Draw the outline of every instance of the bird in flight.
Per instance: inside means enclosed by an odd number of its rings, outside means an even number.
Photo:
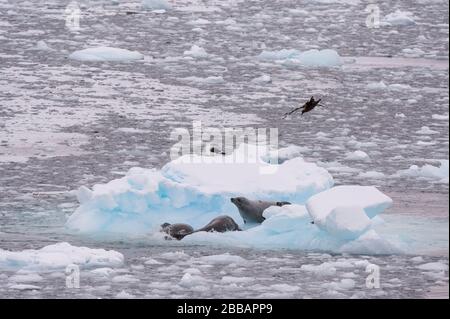
[[[283,118],[285,118],[290,115],[296,112],[297,111],[302,110],[301,115],[310,111],[314,109],[320,103],[321,99],[315,100],[313,96],[312,96],[309,101],[306,102],[303,106],[295,108],[289,112],[285,113],[283,116]]]

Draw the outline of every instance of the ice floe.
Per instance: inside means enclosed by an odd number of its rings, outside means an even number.
[[[142,4],[145,9],[154,10],[170,10],[172,7],[168,1],[164,0],[142,0]]]
[[[196,84],[208,85],[211,84],[220,84],[225,83],[225,81],[222,76],[211,76],[203,78],[202,77],[190,76],[191,77],[187,77],[180,79],[183,81]]]
[[[346,158],[347,160],[360,161],[369,161],[370,159],[369,155],[366,152],[359,150],[353,152],[347,153]]]
[[[442,183],[449,183],[449,160],[440,160],[440,166],[438,167],[428,164],[426,164],[420,167],[416,165],[411,165],[409,169],[397,171],[396,176],[407,177],[425,178],[428,179],[436,180]]]
[[[21,251],[9,251],[0,249],[0,269],[7,269],[44,270],[64,269],[71,264],[75,264],[81,267],[103,267],[107,266],[112,267],[120,266],[123,262],[124,258],[122,254],[113,250],[95,249],[84,247],[77,247],[65,242],[49,245],[37,250],[30,249]]]
[[[201,47],[196,45],[192,45],[192,47],[188,50],[184,51],[184,55],[193,57],[198,58],[204,58],[208,57],[208,54],[205,49]]]
[[[343,61],[339,55],[335,50],[329,49],[319,50],[315,49],[304,51],[303,52],[293,49],[283,49],[278,51],[264,51],[258,55],[258,59],[265,61],[273,61],[284,64],[291,65],[301,65],[315,67],[315,66],[324,67],[333,67],[342,65]]]
[[[70,59],[82,61],[93,61],[91,62],[106,61],[119,62],[137,60],[141,60],[144,56],[140,53],[136,51],[132,51],[118,48],[101,46],[102,47],[94,47],[76,51],[70,54],[69,57]]]
[[[397,26],[403,26],[412,25],[416,24],[416,23],[413,17],[412,13],[404,11],[398,10],[385,16],[382,22],[386,25]]]
[[[427,126],[422,126],[420,130],[416,131],[417,135],[418,134],[426,135],[439,134],[439,132],[431,129]]]
[[[251,82],[256,83],[270,83],[272,82],[272,78],[268,75],[262,75],[260,76],[255,78],[251,80]]]

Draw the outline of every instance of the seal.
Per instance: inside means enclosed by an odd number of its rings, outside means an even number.
[[[207,232],[221,232],[221,233],[229,231],[241,231],[237,223],[229,216],[225,215],[221,215],[211,220],[208,224],[201,228],[194,231],[194,230],[190,225],[182,223],[171,224],[169,223],[165,223],[161,225],[161,231],[169,235],[164,238],[168,240],[173,238],[179,240],[183,239],[186,236],[196,232],[206,231]]]
[[[194,229],[190,225],[182,223],[171,224],[169,223],[165,223],[161,225],[161,231],[169,235],[164,238],[168,240],[169,240],[173,238],[180,240],[186,236],[194,232]]]
[[[222,215],[215,218],[208,223],[208,224],[201,228],[195,231],[196,232],[204,231],[209,232],[221,232],[221,233],[229,231],[241,231],[241,230],[236,222],[229,216],[225,215]]]
[[[254,200],[250,200],[245,197],[234,197],[236,198],[231,198],[231,202],[236,205],[238,209],[240,214],[244,221],[244,223],[262,223],[265,219],[263,216],[263,211],[271,206],[282,206],[291,204],[290,202],[280,201],[282,202],[270,201]]]

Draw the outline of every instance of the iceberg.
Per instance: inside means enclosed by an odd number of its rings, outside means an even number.
[[[83,186],[77,191],[80,205],[67,221],[66,227],[73,232],[94,234],[109,233],[133,236],[159,233],[159,225],[165,222],[182,222],[191,224],[195,228],[199,228],[218,215],[226,214],[235,219],[244,231],[220,233],[198,232],[185,237],[182,242],[188,244],[225,245],[266,249],[292,249],[341,252],[375,254],[400,252],[396,245],[388,241],[377,233],[374,228],[378,223],[374,217],[390,206],[393,201],[374,187],[368,186],[333,186],[333,179],[326,169],[304,160],[300,155],[302,148],[291,146],[277,150],[283,160],[277,160],[273,149],[249,144],[241,144],[234,152],[223,155],[202,155],[192,154],[181,156],[169,162],[160,169],[133,168],[123,177],[104,184],[95,185],[92,190]],[[236,196],[243,196],[254,199],[289,201],[291,205],[269,207],[263,213],[265,220],[260,224],[245,226],[236,208],[229,199]]]
[[[226,156],[192,155],[185,155],[168,163],[159,170],[154,169],[132,168],[125,177],[103,184],[95,185],[91,191],[85,187],[80,188],[77,195],[81,205],[69,218],[65,225],[71,230],[84,233],[111,232],[115,233],[144,234],[154,229],[164,222],[189,222],[194,228],[204,226],[213,218],[221,214],[229,215],[239,223],[243,222],[236,208],[230,201],[230,197],[241,196],[271,200],[279,200],[302,204],[310,197],[333,186],[333,179],[327,170],[298,157],[287,160],[280,164],[272,164],[265,161],[268,150],[248,144],[242,144],[234,152]]]
[[[97,249],[93,249],[85,247],[76,247],[64,242],[49,245],[37,250],[31,249],[20,251],[9,251],[0,249],[0,269],[15,270],[21,269],[34,271],[64,270],[68,265],[73,264],[84,267],[117,267],[123,265],[124,257],[121,253],[111,250]]]
[[[339,66],[343,64],[342,60],[338,53],[334,50],[330,49],[319,50],[315,49],[304,51],[303,52],[293,49],[283,49],[278,51],[264,51],[259,54],[258,59],[265,61],[273,61],[289,65],[300,65],[314,67],[330,67]]]
[[[81,61],[106,61],[119,62],[137,60],[143,59],[144,56],[140,53],[136,51],[131,51],[124,49],[110,47],[100,46],[102,47],[97,47],[80,50],[74,52],[69,55],[70,59]]]

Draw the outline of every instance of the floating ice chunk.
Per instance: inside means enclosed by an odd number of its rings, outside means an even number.
[[[16,284],[8,286],[9,289],[24,290],[40,290],[41,288],[41,287],[33,285],[25,284]]]
[[[423,257],[421,256],[417,256],[410,259],[410,260],[415,263],[420,263],[424,261]]]
[[[375,171],[368,171],[366,172],[362,172],[358,174],[359,179],[360,178],[367,179],[382,179],[386,178],[386,175],[383,173]]]
[[[135,283],[140,281],[139,279],[131,275],[127,274],[123,275],[118,275],[112,278],[112,281],[116,283]]]
[[[427,126],[422,126],[420,130],[416,131],[417,135],[418,134],[426,135],[439,134],[439,132],[431,129]]]
[[[270,61],[280,61],[287,64],[297,64],[306,66],[310,66],[329,67],[338,66],[342,65],[342,61],[340,56],[335,50],[329,49],[320,50],[315,49],[309,50],[303,52],[293,49],[284,49],[277,51],[264,51],[257,57],[261,60]]]
[[[135,296],[123,290],[115,296],[115,298],[120,299],[131,299],[135,298]]]
[[[406,84],[402,84],[394,83],[389,85],[389,89],[395,91],[404,91],[411,90],[412,88],[411,86]]]
[[[84,267],[108,266],[113,267],[120,266],[123,262],[124,258],[122,254],[112,250],[108,251],[103,249],[93,249],[85,247],[79,247],[73,246],[64,242],[43,247],[38,250],[26,250],[14,252],[0,249],[0,269],[20,269],[41,270],[64,269],[67,265],[74,264]]]
[[[358,237],[371,227],[371,222],[362,207],[355,206],[357,207],[347,206],[340,206],[335,208],[328,214],[326,218],[325,223],[321,223],[321,226],[326,229],[327,232],[336,237],[350,240]]]
[[[332,264],[328,262],[325,262],[319,265],[314,265],[308,264],[300,266],[300,270],[313,273],[320,276],[334,276],[336,273],[336,269]]]
[[[300,51],[293,49],[282,49],[278,51],[263,51],[263,52],[259,54],[258,58],[261,60],[273,60],[271,61],[280,60],[284,60],[294,58],[300,53]]]
[[[440,262],[430,262],[432,263],[428,263],[416,266],[416,268],[423,270],[432,271],[448,271],[449,269],[448,265],[444,263]]]
[[[191,82],[201,84],[220,84],[225,83],[225,82],[222,76],[210,76],[205,78],[192,76],[190,77],[186,77],[181,79],[184,81]]]
[[[174,252],[169,252],[163,253],[159,256],[162,258],[170,260],[186,260],[191,258],[190,256],[182,251],[178,251]]]
[[[108,277],[112,275],[114,272],[115,271],[111,268],[107,267],[100,267],[102,268],[97,268],[90,271],[90,273],[96,276],[104,277]]]
[[[196,45],[191,45],[193,46],[189,49],[191,50],[184,51],[184,55],[185,55],[197,58],[204,58],[208,57],[208,54],[205,49]]]
[[[423,165],[425,166],[420,167],[416,165],[411,165],[409,169],[403,170],[398,171],[394,176],[407,177],[421,177],[425,178],[438,180],[442,183],[449,183],[449,160],[440,160],[440,166],[438,167],[428,164]]]
[[[188,24],[195,25],[207,25],[211,23],[209,20],[201,18],[188,22]]]
[[[367,84],[366,88],[367,87],[370,90],[382,90],[387,89],[388,86],[382,81],[378,82],[374,82]]]
[[[356,150],[358,151],[351,152],[346,155],[345,159],[349,160],[360,161],[366,161],[370,160],[370,159],[369,155],[365,152],[360,150]]]
[[[395,116],[395,118],[404,118],[407,116],[403,113],[396,113]]]
[[[168,1],[164,0],[143,0],[142,2],[143,6],[145,9],[154,10],[169,10],[172,8]]]
[[[378,82],[372,82],[366,85],[366,88],[370,90],[387,90],[387,89],[395,91],[403,91],[410,90],[413,88],[409,85],[405,84],[400,84],[396,83],[387,85],[382,81]]]
[[[399,26],[414,25],[415,23],[412,13],[399,10],[396,11],[385,16],[382,23],[394,26]]]
[[[318,226],[325,226],[328,215],[337,207],[359,207],[363,209],[369,218],[372,218],[392,205],[392,200],[373,186],[349,186],[337,186],[317,194],[313,196],[306,202],[306,206],[310,215]]]
[[[308,11],[301,9],[288,9],[289,10],[287,11],[293,15],[308,15],[309,13]]]
[[[101,47],[89,48],[73,52],[68,58],[81,61],[107,61],[120,62],[125,61],[138,60],[143,59],[144,56],[140,53],[136,51],[131,51],[124,49],[110,47]]]
[[[323,4],[331,4],[336,3],[341,4],[352,5],[356,5],[360,4],[360,0],[308,0],[308,2],[318,3]]]
[[[17,273],[9,278],[9,282],[10,281],[17,283],[37,282],[39,282],[43,280],[43,277],[36,273],[28,273],[20,271],[17,272]]]
[[[221,280],[224,283],[232,283],[239,284],[252,282],[256,279],[252,277],[239,277],[227,276],[223,276]]]
[[[247,260],[241,257],[236,255],[232,255],[228,253],[224,253],[226,254],[214,255],[204,256],[197,258],[198,261],[202,263],[217,265],[236,264],[242,264],[247,262]]]
[[[35,48],[36,50],[45,51],[56,51],[56,50],[48,46],[46,42],[42,40],[38,41]]]
[[[343,279],[342,279],[338,282],[334,282],[326,283],[322,284],[322,287],[326,289],[328,289],[332,291],[339,290],[347,290],[351,289],[355,287],[355,282],[353,279],[345,278]]]
[[[424,51],[418,48],[414,48],[410,49],[411,48],[406,48],[402,50],[406,57],[419,57],[424,55],[425,53]]]
[[[149,257],[150,258],[146,258],[144,264],[151,265],[155,265],[162,264],[162,262],[161,262]]]
[[[272,289],[283,292],[294,292],[300,290],[300,287],[287,284],[274,284],[270,286],[271,288]]]
[[[262,75],[262,76],[252,79],[251,82],[256,83],[271,83],[272,81],[271,77],[268,75]]]
[[[448,114],[444,115],[446,114],[433,114],[432,117],[432,119],[438,120],[447,121],[449,120],[449,116]]]
[[[200,276],[196,275],[192,275],[189,273],[185,273],[181,279],[179,283],[179,285],[186,288],[190,288],[196,286],[203,285],[206,283],[206,279]]]
[[[202,272],[197,268],[188,268],[183,270],[184,273],[188,273],[192,275],[202,275]]]
[[[231,18],[228,18],[222,21],[217,21],[216,24],[223,25],[232,25],[236,24],[236,21],[235,20]]]

